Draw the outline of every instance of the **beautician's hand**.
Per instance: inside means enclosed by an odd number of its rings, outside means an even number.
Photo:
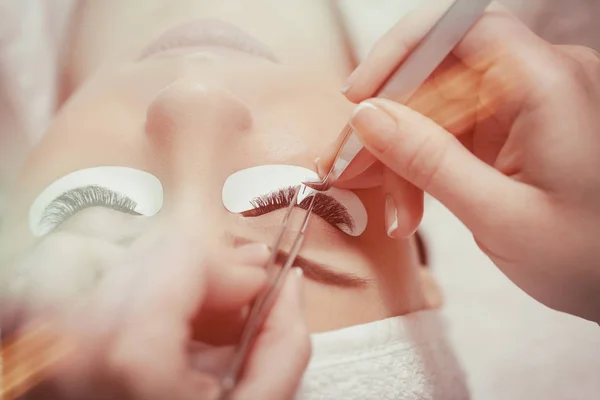
[[[503,7],[493,4],[437,71],[406,106],[391,101],[372,99],[358,107],[351,121],[370,154],[361,154],[342,177],[338,185],[357,188],[381,185],[404,209],[388,212],[388,227],[393,235],[406,236],[412,233],[420,217],[421,200],[417,188],[427,192],[447,206],[472,232],[478,245],[511,280],[534,298],[552,308],[600,322],[600,56],[590,49],[576,46],[554,46],[539,38]],[[349,77],[346,97],[357,103],[369,98],[384,79],[407,55],[431,25],[429,16],[419,11],[405,18],[377,43],[367,58]],[[329,167],[333,154],[333,148],[318,161],[320,173]]]
[[[190,237],[169,231],[169,235],[139,240],[118,262],[103,271],[96,286],[77,304],[74,297],[67,308],[58,296],[45,296],[52,304],[33,307],[24,299],[3,303],[3,328],[10,327],[13,339],[3,343],[10,350],[5,353],[5,385],[18,383],[23,371],[36,371],[44,363],[51,366],[45,375],[33,375],[39,384],[28,392],[27,399],[61,400],[66,399],[217,399],[221,388],[215,374],[224,370],[233,355],[233,346],[207,346],[190,340],[192,336],[202,338],[213,321],[226,322],[241,329],[242,313],[267,281],[263,266],[268,256],[268,249],[255,244],[220,253],[217,257],[203,257]],[[244,371],[243,378],[233,394],[234,399],[287,399],[293,396],[309,359],[310,345],[301,310],[301,274],[292,271],[258,339]],[[40,246],[25,262],[25,266],[37,265],[41,268],[77,251],[64,252],[67,237],[61,245],[60,232]],[[26,363],[23,370],[14,370],[14,362]],[[16,346],[9,343],[16,337],[21,338]],[[13,386],[13,394],[21,391]],[[25,297],[31,300],[34,293]],[[60,266],[56,272],[60,276]]]

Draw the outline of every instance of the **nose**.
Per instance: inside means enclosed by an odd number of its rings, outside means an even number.
[[[218,160],[228,149],[228,143],[234,143],[239,135],[246,133],[252,128],[252,117],[249,107],[237,96],[225,88],[184,80],[179,80],[162,90],[148,108],[146,122],[146,132],[153,148],[160,154],[168,159],[170,166],[181,173],[188,171],[193,167],[194,173],[198,174],[204,170],[214,168],[211,161]]]
[[[240,98],[225,88],[203,84],[186,80],[180,80],[163,89],[154,99],[147,110],[145,131],[154,163],[160,172],[165,194],[164,208],[168,208],[178,217],[187,221],[192,221],[205,227],[221,226],[224,212],[221,199],[221,191],[231,159],[235,158],[237,150],[231,144],[238,142],[241,135],[247,135],[252,127],[252,118],[250,109]],[[217,232],[212,232],[214,236],[218,236]]]

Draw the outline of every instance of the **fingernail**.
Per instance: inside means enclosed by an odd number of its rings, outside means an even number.
[[[303,289],[304,273],[302,268],[298,267],[294,267],[291,272],[293,273],[295,282],[293,282],[294,286],[294,290],[296,291],[296,295],[299,300],[299,304],[302,310],[304,307],[304,293]]]
[[[395,202],[393,198],[390,194],[386,194],[385,199],[385,219],[387,235],[391,238],[396,238],[395,234],[398,227],[398,219],[397,210]]]
[[[263,243],[258,243],[256,242],[243,245],[237,248],[237,251],[241,253],[243,258],[246,263],[251,264],[261,264],[266,261],[270,254],[270,250],[268,246]]]
[[[345,86],[342,87],[340,91],[344,95],[349,91],[353,84],[357,73],[356,71],[360,68],[360,65],[352,71],[346,80]]]
[[[316,168],[318,174],[320,175],[319,166],[319,162],[321,158],[319,157],[318,157],[314,159],[314,164]]]
[[[250,311],[251,307],[248,305],[247,305],[243,307],[242,308],[240,311],[241,316],[245,319],[248,315]]]
[[[352,115],[352,119],[353,119],[358,116],[358,114],[362,111],[366,109],[377,111],[379,110],[378,107],[368,101],[364,101],[359,104],[354,110]]]
[[[321,158],[319,157],[317,157],[314,161],[316,168],[317,174],[321,177],[323,177],[324,172],[322,169],[322,168],[319,163]]]
[[[355,131],[359,133],[363,142],[369,145],[372,150],[379,151],[383,151],[389,144],[390,140],[395,140],[398,135],[398,126],[395,120],[386,112],[369,101],[364,101],[358,105],[355,109],[351,119],[350,124]]]

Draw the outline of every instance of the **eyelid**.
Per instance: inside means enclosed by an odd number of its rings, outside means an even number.
[[[314,193],[316,197],[313,212],[334,227],[342,231],[346,228],[350,231],[354,230],[354,220],[348,211],[345,206],[332,197],[322,193]],[[240,214],[246,217],[257,217],[289,206],[290,202],[293,198],[296,190],[294,187],[287,187],[252,200],[253,208]],[[301,203],[296,206],[300,208],[307,210],[313,195],[311,195],[301,201]]]
[[[227,211],[240,215],[245,213],[248,217],[253,214],[262,215],[253,210],[257,208],[253,202],[269,193],[278,193],[291,186],[295,187],[305,181],[320,179],[315,171],[304,167],[293,165],[275,164],[277,165],[260,165],[240,170],[229,175],[223,184],[221,193],[223,205]],[[346,234],[353,237],[358,237],[366,230],[368,221],[368,213],[359,193],[346,189],[332,187],[325,195],[332,198],[344,207],[330,207],[330,211],[335,211],[336,214],[345,209],[352,218],[354,225],[352,230],[345,225],[338,227]],[[280,209],[270,204],[270,210]],[[312,189],[305,194],[315,193]],[[328,202],[332,205],[337,203]]]
[[[45,209],[39,224],[49,231],[55,229],[72,216],[86,209],[94,207],[103,207],[124,213],[135,215],[142,215],[135,211],[137,205],[136,201],[125,195],[107,188],[95,185],[89,185],[72,189],[51,201]]]

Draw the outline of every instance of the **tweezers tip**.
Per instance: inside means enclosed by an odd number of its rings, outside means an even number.
[[[308,197],[312,194],[314,190],[303,184],[300,185],[300,186],[298,195],[296,200],[296,204],[300,204],[304,199]]]

